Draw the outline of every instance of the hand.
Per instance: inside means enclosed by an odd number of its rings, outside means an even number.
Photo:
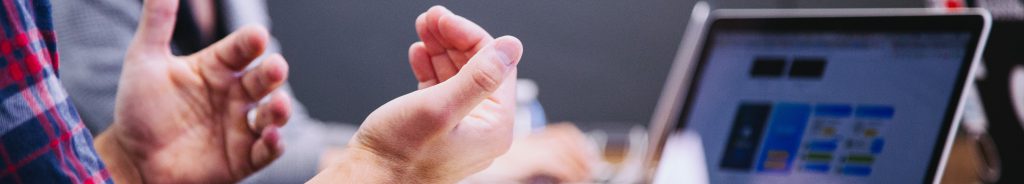
[[[522,46],[519,40],[510,36],[493,39],[479,26],[439,6],[432,8],[417,18],[416,27],[423,42],[413,44],[410,49],[410,60],[413,72],[419,82],[419,90],[397,98],[385,104],[370,114],[349,144],[345,164],[328,168],[314,179],[315,182],[335,183],[344,180],[355,183],[391,182],[410,183],[452,183],[485,168],[498,156],[504,153],[511,143],[515,108],[515,96],[516,68],[522,53]]]
[[[262,64],[246,72],[244,68],[264,52],[268,38],[267,30],[260,27],[243,28],[196,54],[181,57],[172,55],[169,47],[178,4],[178,0],[146,0],[138,30],[126,55],[115,108],[115,123],[96,140],[99,154],[106,163],[115,181],[130,183],[220,183],[236,182],[270,163],[283,152],[277,128],[284,125],[290,113],[289,100],[282,92],[273,93],[269,102],[257,105],[259,100],[272,92],[285,81],[288,66],[280,55],[269,56]],[[246,113],[254,107],[258,115],[252,126],[248,123]]]
[[[591,164],[597,160],[597,153],[586,147],[587,141],[583,133],[573,125],[568,123],[549,125],[541,133],[535,133],[514,141],[509,151],[496,159],[490,167],[467,178],[464,182],[475,183],[489,183],[515,181],[519,183],[533,183],[531,179],[542,178],[549,178],[554,179],[561,183],[581,183],[589,181]]]

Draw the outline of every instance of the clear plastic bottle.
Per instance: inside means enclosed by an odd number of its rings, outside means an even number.
[[[538,99],[539,89],[537,85],[533,80],[527,79],[517,79],[517,107],[515,119],[514,132],[515,137],[521,137],[530,134],[531,132],[543,129],[547,123],[545,112]]]

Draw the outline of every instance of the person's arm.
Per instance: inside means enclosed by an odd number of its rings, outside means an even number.
[[[422,178],[418,178],[410,173],[403,173],[398,163],[387,158],[383,158],[361,149],[345,150],[339,157],[343,161],[327,167],[309,181],[309,183],[429,183]]]
[[[92,137],[79,117],[74,104],[68,97],[59,73],[61,60],[58,54],[56,35],[51,17],[50,1],[46,0],[23,1],[3,0],[0,4],[0,9],[10,10],[0,16],[5,21],[0,28],[5,34],[0,34],[0,77],[0,117],[0,158],[4,169],[0,177],[0,183],[68,183],[72,182],[111,183],[110,178],[103,173],[109,173],[102,161],[98,161]]]
[[[439,6],[432,8],[417,18],[416,27],[422,41],[412,45],[410,49],[410,63],[419,85],[419,90],[399,97],[381,106],[368,116],[345,151],[346,156],[336,166],[330,166],[310,181],[310,183],[454,183],[487,167],[495,158],[508,150],[512,137],[512,125],[514,121],[517,66],[522,54],[522,43],[514,37],[506,36],[495,39],[476,24]]]

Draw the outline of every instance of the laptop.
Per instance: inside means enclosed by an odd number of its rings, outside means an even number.
[[[989,13],[981,9],[962,9],[951,12],[931,9],[720,10],[710,11],[704,6],[695,8],[691,22],[652,120],[652,145],[647,158],[648,180],[657,183],[701,182],[720,183],[938,183],[961,115],[966,89],[972,85],[971,80],[990,27]]]

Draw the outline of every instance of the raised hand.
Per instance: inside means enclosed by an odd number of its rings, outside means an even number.
[[[278,92],[271,94],[287,78],[288,66],[282,56],[276,54],[268,57],[258,66],[246,71],[246,66],[262,54],[267,45],[268,33],[263,27],[247,27],[239,30],[198,53],[187,56],[175,56],[171,54],[170,41],[173,32],[178,0],[147,0],[144,4],[143,14],[136,34],[126,55],[115,108],[115,121],[108,130],[100,135],[96,142],[99,153],[108,166],[115,181],[133,183],[221,183],[236,182],[267,165],[281,154],[283,149],[277,129],[285,123],[290,113],[289,100],[285,94]],[[255,108],[257,115],[253,123],[248,122],[246,113]],[[268,94],[271,98],[265,103],[257,103]]]
[[[471,174],[486,168],[495,158],[508,150],[511,143],[515,108],[515,87],[517,68],[522,52],[522,45],[518,39],[508,36],[494,39],[484,30],[472,22],[438,6],[417,17],[416,28],[423,42],[414,43],[410,50],[410,61],[420,89],[386,103],[369,115],[356,135],[349,143],[345,158],[339,165],[328,168],[314,179],[315,182],[334,183],[341,181],[359,183],[388,182],[413,183],[454,183]]]

